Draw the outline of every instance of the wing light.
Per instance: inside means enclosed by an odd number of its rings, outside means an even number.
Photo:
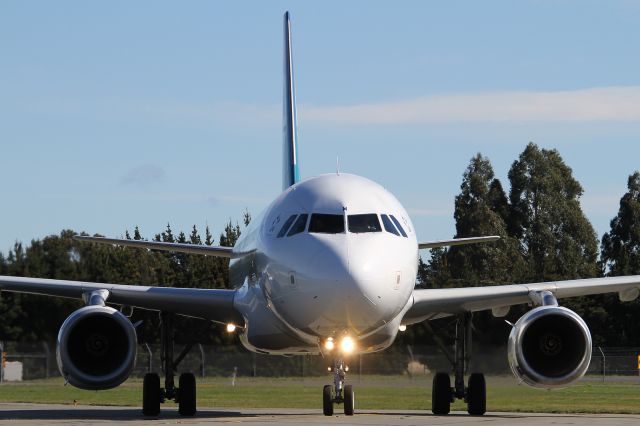
[[[236,328],[236,325],[232,323],[230,323],[226,325],[226,330],[228,333],[232,333],[235,332]]]

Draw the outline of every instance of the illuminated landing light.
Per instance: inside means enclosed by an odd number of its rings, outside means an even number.
[[[236,329],[236,325],[231,323],[228,323],[226,327],[226,331],[229,333],[233,333]]]
[[[406,325],[400,325],[399,327],[399,331],[402,332],[406,331],[407,327]]]
[[[327,338],[324,344],[325,349],[326,349],[329,351],[333,350],[335,346],[335,343],[332,337],[328,337],[330,338]]]
[[[355,344],[353,340],[350,336],[346,336],[342,339],[341,344],[341,350],[345,353],[351,353],[354,349],[355,348]]]

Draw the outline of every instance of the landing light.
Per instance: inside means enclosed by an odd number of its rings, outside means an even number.
[[[325,340],[324,347],[329,351],[333,350],[335,346],[335,344],[333,338],[330,337]]]
[[[228,323],[226,327],[226,331],[229,333],[233,333],[236,329],[236,325],[231,323]]]
[[[406,331],[407,327],[406,325],[400,325],[399,327],[399,331],[402,332]]]
[[[344,353],[350,353],[354,350],[355,346],[355,344],[353,340],[350,336],[346,336],[342,339],[341,344],[341,348]]]

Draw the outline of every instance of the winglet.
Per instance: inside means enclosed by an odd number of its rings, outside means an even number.
[[[297,142],[297,132],[294,82],[293,77],[293,71],[291,47],[291,28],[289,11],[284,13],[284,74],[283,97],[283,191],[300,180],[300,175],[298,163]]]

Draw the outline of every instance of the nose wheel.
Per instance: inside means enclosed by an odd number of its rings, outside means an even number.
[[[344,414],[351,417],[354,413],[355,407],[355,394],[352,385],[344,385],[346,374],[349,368],[345,364],[342,358],[336,358],[331,369],[333,373],[334,385],[325,385],[323,388],[323,414],[326,416],[332,416],[334,413],[334,404],[344,404]]]

